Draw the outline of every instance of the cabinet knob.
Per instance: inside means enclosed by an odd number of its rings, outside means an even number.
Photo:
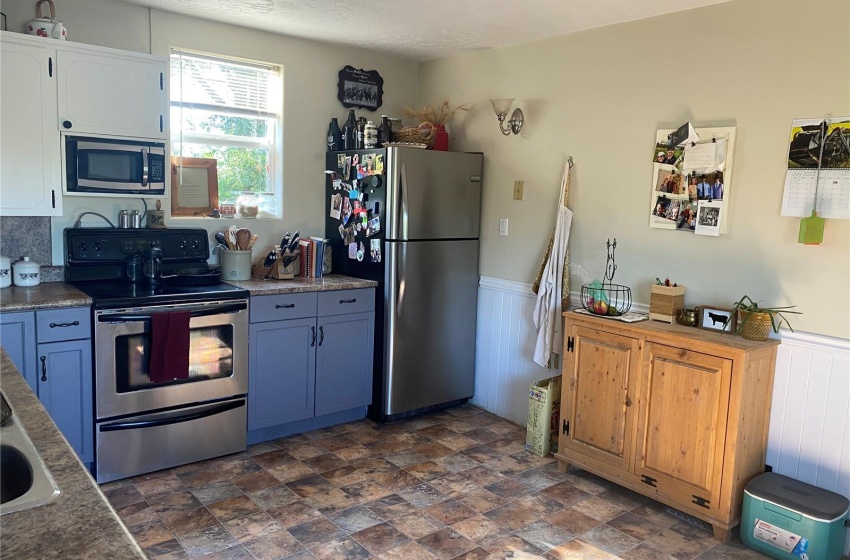
[[[66,129],[71,129],[72,127],[72,122],[68,120],[64,120],[62,124],[62,126]]]
[[[626,406],[629,407],[632,405],[632,400],[628,397],[627,396],[625,403]]]

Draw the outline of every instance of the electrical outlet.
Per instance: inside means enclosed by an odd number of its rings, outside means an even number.
[[[518,180],[514,182],[513,195],[513,199],[519,201],[523,200],[524,181]]]
[[[502,236],[508,236],[508,218],[501,218],[499,222],[499,235]]]

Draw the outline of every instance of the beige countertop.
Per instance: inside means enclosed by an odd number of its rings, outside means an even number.
[[[3,557],[10,558],[67,559],[93,559],[108,558],[113,560],[146,558],[143,553],[98,487],[4,351],[0,348],[0,384],[10,403],[61,491],[59,498],[46,505],[4,515],[0,518]]]
[[[307,278],[297,277],[293,279],[285,280],[269,279],[265,280],[227,281],[228,284],[249,290],[251,295],[267,295],[308,292],[371,288],[377,287],[378,283],[372,280],[359,279],[341,275],[332,274],[318,278]]]
[[[30,287],[11,286],[0,290],[0,311],[7,312],[70,307],[91,305],[92,301],[90,297],[71,285],[64,282],[47,282]]]

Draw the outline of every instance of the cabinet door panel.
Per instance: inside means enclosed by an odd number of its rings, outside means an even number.
[[[639,449],[637,454],[636,475],[656,478],[659,491],[680,496],[690,502],[702,498],[708,502],[708,509],[718,508],[721,480],[731,373],[731,360],[656,344],[647,343],[645,351],[646,358],[640,392],[644,404],[638,430]]]
[[[570,423],[569,433],[561,437],[565,447],[625,470],[629,470],[634,419],[633,394],[638,367],[639,345],[636,339],[625,337],[590,329],[575,327],[571,333],[575,340],[573,354],[566,365],[564,416]]]
[[[71,126],[67,131],[122,136],[152,138],[167,138],[168,99],[167,82],[168,67],[166,61],[151,57],[147,58],[135,57],[128,53],[98,52],[76,52],[60,50],[58,54],[59,67],[58,78],[58,116],[61,123],[68,121]]]
[[[0,127],[0,215],[37,216],[61,215],[60,154],[60,137],[57,125],[57,105],[55,48],[46,40],[44,46],[21,44],[4,35],[0,52],[0,101],[3,118]]]
[[[80,458],[84,463],[93,461],[93,429],[91,340],[79,340],[67,342],[55,342],[38,345],[38,361],[37,370],[39,398],[55,423]]]
[[[318,318],[319,342],[316,355],[316,416],[323,415],[369,405],[371,401],[371,387],[373,372],[374,313],[357,313],[353,314]]]
[[[36,373],[36,356],[35,317],[33,312],[21,312],[17,313],[6,313],[0,314],[0,344],[29,385],[33,392],[37,394],[38,389]]]
[[[251,324],[249,334],[249,379],[248,424],[249,430],[273,426],[314,416],[315,355],[315,318]]]

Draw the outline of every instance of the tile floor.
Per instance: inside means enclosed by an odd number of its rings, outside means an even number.
[[[255,445],[243,453],[107,484],[102,489],[150,559],[206,558],[259,560],[278,559],[480,560],[505,558],[667,560],[733,560],[766,557],[745,548],[736,537],[729,546],[715,542],[710,533],[666,512],[666,507],[581,470],[558,473],[555,459],[539,457],[524,451],[525,429],[469,405],[383,425],[364,420]]]

